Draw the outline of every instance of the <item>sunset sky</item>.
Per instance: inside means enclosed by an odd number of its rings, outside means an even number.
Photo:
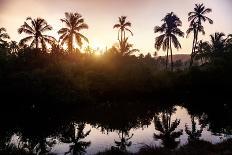
[[[209,35],[217,31],[226,33],[224,34],[232,33],[232,18],[231,14],[232,6],[232,0],[203,0],[199,1],[187,0],[0,0],[0,27],[5,27],[12,40],[18,41],[24,36],[18,34],[17,30],[23,23],[28,16],[31,16],[32,18],[41,17],[47,20],[48,23],[53,26],[53,30],[49,34],[58,38],[57,32],[63,25],[59,19],[64,17],[64,12],[76,12],[81,13],[89,27],[88,31],[84,29],[83,34],[89,38],[91,46],[97,47],[98,46],[102,49],[112,46],[117,40],[117,30],[113,29],[113,25],[118,22],[118,17],[122,15],[127,16],[132,25],[131,29],[134,33],[134,37],[129,37],[129,41],[134,44],[134,47],[139,49],[143,53],[149,52],[153,54],[155,50],[154,45],[155,37],[159,34],[154,34],[153,31],[154,26],[162,24],[161,20],[167,13],[172,11],[176,13],[183,22],[182,31],[186,32],[189,25],[187,21],[187,17],[188,12],[192,11],[195,3],[204,3],[206,7],[212,8],[212,13],[207,14],[214,22],[213,26],[207,23],[204,23],[206,34],[204,37],[200,34],[200,39],[208,39],[208,35]],[[192,37],[191,35],[188,39],[184,38],[180,40],[182,47],[179,51],[174,50],[174,53],[190,53],[191,49]],[[157,53],[162,56],[165,54],[162,50]]]

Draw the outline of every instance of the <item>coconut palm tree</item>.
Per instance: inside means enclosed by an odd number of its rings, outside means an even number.
[[[213,20],[207,17],[205,14],[212,12],[212,9],[208,8],[204,8],[206,7],[202,4],[195,4],[195,6],[194,11],[188,13],[188,20],[190,23],[190,30],[187,30],[187,34],[190,34],[188,33],[192,32],[194,33],[193,42],[191,57],[190,66],[191,67],[193,62],[194,54],[196,45],[198,41],[198,33],[201,32],[204,34],[204,29],[202,25],[202,22],[208,21],[211,24],[213,24]],[[194,30],[191,30],[192,29]]]
[[[0,30],[0,44],[4,44],[7,42],[3,39],[10,39],[9,35],[6,33],[6,29],[3,27],[1,27]]]
[[[156,26],[154,29],[154,33],[162,33],[160,36],[156,37],[155,43],[155,47],[158,51],[162,47],[164,51],[167,51],[166,66],[166,70],[168,67],[168,59],[169,51],[170,49],[171,59],[171,69],[173,72],[173,68],[172,51],[172,42],[174,46],[174,47],[178,49],[181,48],[181,45],[178,40],[176,36],[184,37],[184,33],[177,27],[182,26],[182,23],[180,19],[172,12],[170,13],[168,13],[162,20],[164,23],[160,26]]]
[[[118,38],[120,45],[126,38],[125,34],[127,30],[129,32],[130,32],[133,37],[133,35],[132,31],[127,27],[131,27],[131,22],[127,21],[126,20],[127,17],[126,16],[122,16],[117,19],[119,19],[119,23],[114,25],[113,28],[117,28],[118,30]]]
[[[87,43],[89,42],[87,38],[82,34],[79,32],[84,29],[88,29],[88,25],[84,22],[84,20],[80,14],[78,13],[70,13],[66,12],[65,14],[65,18],[61,19],[60,20],[65,23],[65,26],[67,27],[61,28],[57,33],[61,35],[59,39],[61,40],[61,44],[62,46],[65,42],[68,46],[68,48],[70,52],[72,52],[74,47],[74,39],[79,46],[81,48],[83,43],[82,40],[83,38]]]
[[[18,30],[19,35],[20,34],[24,33],[30,36],[24,38],[20,40],[19,45],[22,46],[27,42],[31,41],[32,40],[31,44],[30,42],[30,47],[35,47],[37,50],[39,47],[40,44],[42,48],[44,51],[46,48],[46,43],[52,44],[55,39],[54,37],[47,35],[45,35],[42,33],[52,30],[52,26],[47,23],[45,19],[39,18],[33,19],[30,17],[28,17],[24,23]],[[29,25],[27,22],[28,20],[30,23]]]

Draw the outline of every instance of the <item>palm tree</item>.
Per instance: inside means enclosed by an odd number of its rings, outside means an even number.
[[[81,48],[83,43],[82,40],[83,39],[88,43],[89,43],[88,39],[82,34],[79,32],[84,29],[88,29],[88,25],[84,22],[84,20],[80,14],[78,13],[70,13],[66,12],[65,14],[65,18],[61,19],[60,20],[65,23],[66,27],[65,28],[61,28],[57,33],[61,35],[59,39],[61,40],[61,44],[62,46],[65,42],[68,46],[68,48],[70,52],[72,52],[74,47],[73,42],[74,44],[74,39],[79,46]]]
[[[182,23],[180,19],[172,12],[170,13],[168,13],[161,21],[165,22],[160,26],[156,26],[154,29],[154,33],[162,33],[160,36],[156,37],[155,44],[155,48],[158,50],[162,47],[165,52],[167,50],[166,66],[166,70],[168,66],[168,57],[169,51],[170,49],[171,57],[171,69],[173,72],[173,68],[172,51],[172,42],[174,46],[174,47],[178,49],[181,48],[181,45],[178,40],[176,36],[184,37],[184,33],[177,27],[182,26]]]
[[[6,33],[6,29],[3,27],[1,27],[0,30],[0,44],[4,44],[7,42],[3,39],[10,39],[9,35]]]
[[[202,22],[208,21],[211,24],[213,24],[213,20],[204,15],[213,11],[209,8],[204,8],[206,7],[202,4],[195,4],[195,6],[194,11],[188,13],[188,21],[190,21],[190,27],[187,31],[187,35],[188,34],[192,32],[194,33],[193,42],[191,57],[190,66],[191,67],[193,62],[194,54],[196,45],[198,41],[198,33],[201,32],[204,34],[204,29],[202,25]]]
[[[19,45],[22,46],[27,42],[32,40],[30,47],[35,47],[37,50],[39,47],[40,44],[42,48],[44,51],[46,48],[46,43],[52,44],[55,39],[54,37],[47,35],[42,34],[44,33],[44,32],[52,30],[52,26],[47,23],[45,19],[39,18],[33,19],[30,17],[29,17],[25,20],[31,22],[31,25],[29,25],[26,21],[18,30],[18,32],[19,34],[24,33],[30,36],[24,38],[20,40]]]
[[[133,35],[132,31],[127,27],[131,27],[131,22],[127,21],[126,20],[127,17],[126,16],[122,16],[117,19],[119,19],[119,23],[114,25],[113,28],[118,28],[118,39],[120,44],[122,44],[122,43],[126,38],[125,34],[127,30],[129,32],[130,32],[133,37]]]

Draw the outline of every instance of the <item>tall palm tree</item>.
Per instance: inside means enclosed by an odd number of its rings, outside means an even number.
[[[172,49],[172,42],[174,46],[174,47],[178,49],[181,48],[181,45],[178,40],[176,36],[184,37],[184,33],[177,27],[182,26],[182,23],[180,19],[172,12],[170,13],[168,13],[161,21],[165,22],[160,26],[156,26],[154,29],[154,33],[162,33],[160,36],[156,37],[155,44],[155,48],[158,50],[162,47],[165,52],[167,49],[166,67],[167,70],[168,66],[168,59],[169,51],[170,49],[171,59],[171,69],[173,72],[173,68]]]
[[[80,47],[82,47],[83,42],[82,41],[83,38],[87,43],[89,42],[87,38],[82,34],[79,32],[84,29],[88,29],[88,25],[84,22],[84,20],[80,14],[78,13],[71,13],[65,12],[65,18],[61,19],[60,20],[65,23],[66,28],[61,28],[57,33],[61,35],[59,39],[61,40],[61,44],[62,46],[65,42],[68,46],[68,48],[70,52],[72,52],[74,47],[74,39],[79,46]]]
[[[131,27],[131,22],[127,21],[126,20],[127,17],[126,16],[122,16],[117,19],[119,19],[119,23],[114,25],[113,28],[118,28],[118,38],[120,45],[126,38],[125,34],[127,30],[129,32],[130,32],[133,37],[133,35],[132,31],[127,27]]]
[[[41,18],[31,19],[33,18],[29,17],[25,20],[30,22],[30,24],[29,25],[26,21],[18,30],[18,32],[19,34],[24,33],[30,36],[24,38],[20,40],[19,45],[21,46],[28,42],[32,40],[30,47],[35,47],[37,50],[39,47],[40,44],[42,48],[44,51],[46,48],[46,43],[52,44],[52,43],[55,39],[54,37],[47,35],[45,35],[42,33],[52,30],[52,26],[47,23],[45,19]]]
[[[204,34],[204,29],[202,25],[202,22],[208,21],[211,24],[213,24],[213,20],[207,17],[205,14],[212,12],[212,9],[208,8],[205,8],[204,4],[195,4],[195,6],[194,11],[188,13],[188,20],[190,23],[190,27],[187,31],[187,35],[188,34],[192,32],[194,33],[193,42],[191,57],[190,66],[191,67],[193,62],[194,54],[196,45],[198,41],[198,33],[201,32]]]
[[[0,30],[0,44],[4,44],[7,42],[3,39],[10,39],[9,35],[6,33],[6,29],[3,27],[1,27]]]

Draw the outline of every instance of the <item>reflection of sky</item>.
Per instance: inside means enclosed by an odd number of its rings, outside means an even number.
[[[103,151],[112,147],[110,146],[115,146],[114,140],[119,140],[119,138],[117,132],[102,133],[99,129],[93,128],[92,129],[90,125],[86,125],[85,130],[85,132],[91,129],[89,136],[83,140],[86,141],[91,141],[91,145],[87,150],[87,154],[94,154],[100,151]],[[151,125],[150,124],[147,128],[141,129],[142,128],[136,129],[131,129],[129,133],[130,135],[133,134],[135,135],[130,139],[132,141],[132,145],[128,149],[128,151],[135,152],[139,150],[139,148],[145,144],[149,145],[158,146],[159,146],[161,141],[156,141],[152,138],[154,133],[158,133],[155,129],[153,121],[152,120]],[[172,122],[176,119],[181,119],[177,130],[179,129],[183,129],[183,135],[180,136],[180,144],[182,145],[187,143],[187,139],[188,137],[184,131],[186,122],[188,124],[191,129],[191,121],[190,116],[185,108],[177,107],[177,109],[176,113],[172,115]],[[225,137],[220,138],[220,136],[215,136],[211,134],[212,133],[206,130],[208,129],[204,129],[202,133],[202,135],[201,139],[203,139],[212,143],[217,143],[222,141]],[[54,152],[62,154],[69,149],[67,144],[62,145],[60,144],[53,148]],[[197,129],[199,129],[199,123],[197,119],[196,118],[197,124]]]
[[[154,25],[160,25],[162,19],[166,13],[173,11],[180,17],[183,22],[182,30],[185,32],[188,26],[187,19],[187,13],[193,10],[195,1],[189,0],[177,0],[173,1],[169,0],[98,0],[48,0],[0,0],[0,27],[6,27],[12,39],[17,41],[23,37],[17,34],[17,29],[25,20],[27,16],[38,17],[43,17],[55,28],[50,34],[58,38],[57,32],[61,27],[62,25],[59,19],[64,17],[64,12],[69,11],[76,11],[82,14],[90,28],[83,33],[91,40],[96,40],[102,44],[103,48],[106,46],[110,47],[113,43],[117,41],[117,31],[112,28],[117,21],[117,17],[123,15],[127,15],[129,20],[132,22],[132,30],[134,33],[134,37],[129,39],[135,46],[135,48],[141,49],[142,52],[154,52],[154,40],[155,36],[153,32]],[[231,0],[199,0],[199,2],[203,1],[207,7],[213,8],[213,12],[208,15],[214,20],[214,25],[204,24],[206,28],[206,36],[217,31],[222,31],[226,33],[232,33],[232,22],[230,12],[231,12],[232,2]],[[178,53],[185,53],[191,49],[191,37],[188,39],[184,38],[180,40],[183,48]],[[159,54],[164,54],[163,52],[159,52]]]

